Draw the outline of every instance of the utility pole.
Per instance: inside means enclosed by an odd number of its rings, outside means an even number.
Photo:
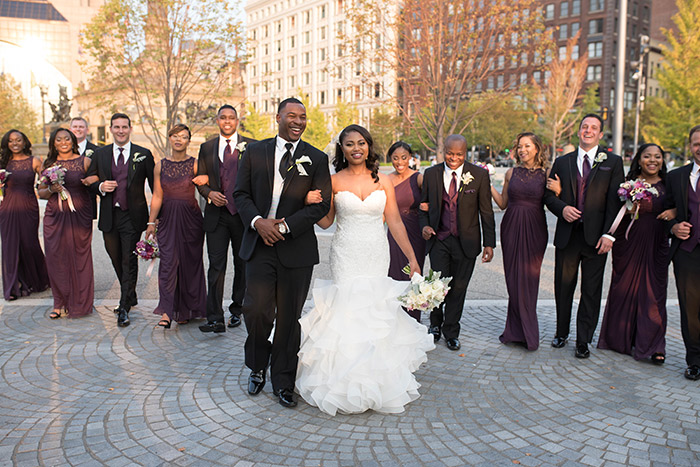
[[[644,72],[644,67],[647,55],[649,51],[649,44],[650,38],[646,35],[640,35],[640,49],[639,60],[637,63],[637,69],[633,77],[637,82],[637,85],[635,119],[634,140],[633,147],[633,154],[636,154],[638,148],[640,116],[644,104],[646,92],[646,78]]]
[[[625,72],[626,45],[627,23],[628,0],[619,0],[617,43],[617,50],[616,73],[615,94],[613,128],[613,153],[623,156],[623,128],[624,106]]]

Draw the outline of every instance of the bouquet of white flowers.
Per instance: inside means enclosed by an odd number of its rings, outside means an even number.
[[[411,285],[406,293],[398,297],[399,303],[409,310],[416,310],[425,311],[430,310],[438,306],[444,301],[445,297],[450,289],[449,284],[452,278],[450,277],[441,278],[441,272],[428,269],[426,276],[422,276],[416,273],[411,277]]]

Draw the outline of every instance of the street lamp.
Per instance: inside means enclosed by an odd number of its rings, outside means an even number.
[[[644,64],[646,60],[646,57],[649,52],[649,46],[650,38],[646,35],[640,35],[640,47],[639,60],[637,63],[637,68],[631,79],[637,80],[636,106],[633,152],[632,154],[636,154],[638,147],[640,114],[645,101],[646,91],[646,77],[644,73]]]
[[[46,136],[46,128],[45,107],[45,103],[47,95],[47,86],[43,84],[38,85],[40,93],[41,98],[42,120],[42,143],[47,143]]]

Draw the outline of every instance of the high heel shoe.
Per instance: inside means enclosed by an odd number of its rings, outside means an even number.
[[[165,329],[170,329],[171,325],[171,320],[162,319],[157,323],[156,327],[161,327]]]

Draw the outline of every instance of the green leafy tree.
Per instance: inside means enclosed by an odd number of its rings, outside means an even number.
[[[241,134],[252,138],[258,140],[269,138],[276,135],[276,126],[274,117],[271,115],[264,115],[259,113],[251,104],[246,107],[246,112],[241,121]]]
[[[32,143],[40,143],[42,140],[42,134],[41,127],[38,123],[39,119],[36,112],[22,94],[20,85],[8,73],[0,73],[0,136],[11,129],[16,129],[21,131],[26,134]]]
[[[324,150],[331,141],[332,135],[329,129],[328,119],[318,106],[314,106],[310,107],[307,107],[307,125],[303,137],[303,139],[317,148]]]
[[[351,124],[357,124],[359,120],[359,112],[356,105],[347,103],[343,101],[336,105],[334,114],[335,120],[335,125],[334,129],[337,134],[344,128]]]
[[[669,97],[650,99],[644,113],[646,124],[642,126],[642,135],[646,141],[656,143],[667,149],[685,153],[687,133],[690,126],[700,123],[700,27],[700,0],[677,0],[678,13],[672,17],[678,31],[663,29],[669,46],[663,46],[664,65],[656,76]]]
[[[482,145],[488,145],[494,155],[506,149],[511,148],[517,134],[524,131],[533,131],[534,117],[532,110],[528,109],[523,100],[517,96],[499,94],[491,95],[485,93],[478,100],[490,101],[488,112],[480,113],[475,119],[472,126],[473,132],[464,135],[468,141]],[[481,107],[487,105],[483,102],[476,102],[471,105]]]
[[[393,108],[386,106],[376,108],[372,110],[370,125],[371,132],[375,145],[376,152],[381,155],[384,162],[387,162],[386,153],[391,145],[396,141],[399,136],[399,132],[401,124],[401,118],[397,116]]]
[[[158,152],[165,155],[169,148],[167,130],[182,119],[185,114],[185,103],[190,102],[200,109],[227,101],[237,83],[235,77],[239,75],[240,57],[243,40],[237,6],[218,0],[107,0],[92,20],[82,31],[81,45],[87,57],[82,64],[89,77],[89,92],[98,97],[98,103],[110,109],[123,109],[124,101],[135,106],[138,116],[132,119],[141,126],[145,134]],[[189,122],[193,131],[209,122]]]

